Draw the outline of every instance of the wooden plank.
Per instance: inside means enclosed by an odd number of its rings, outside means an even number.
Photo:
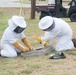
[[[41,47],[34,50],[35,51],[24,52],[26,53],[21,53],[21,57],[22,56],[26,58],[27,57],[31,57],[36,56],[34,57],[39,56],[43,56],[48,54],[52,52],[52,50],[53,50],[55,49],[51,46],[45,48],[41,48]]]

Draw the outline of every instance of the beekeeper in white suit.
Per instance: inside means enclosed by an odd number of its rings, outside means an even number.
[[[58,18],[54,18],[50,16],[46,16],[42,18],[39,22],[39,28],[44,31],[45,31],[45,35],[44,36],[40,38],[40,37],[37,37],[38,41],[40,39],[42,43],[43,42],[50,41],[48,42],[52,43],[52,40],[56,38],[57,38],[57,41],[55,49],[57,53],[53,55],[50,55],[51,60],[52,59],[56,59],[59,58],[57,59],[61,58],[65,58],[65,56],[63,52],[65,50],[69,50],[75,47],[74,46],[74,45],[72,41],[71,42],[72,36],[72,30],[68,24],[64,21],[63,20]]]
[[[21,16],[13,16],[10,20],[9,18],[8,25],[9,25],[5,30],[2,37],[1,41],[1,45],[3,49],[1,51],[1,56],[6,57],[16,57],[17,55],[17,53],[31,51],[29,50],[33,50],[32,46],[31,46],[23,32],[23,31],[26,27],[27,26],[25,21],[23,17]],[[22,40],[22,41],[28,48],[23,47],[22,45],[17,42],[19,38],[20,39]]]

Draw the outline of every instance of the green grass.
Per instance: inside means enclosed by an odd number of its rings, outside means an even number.
[[[76,49],[73,50],[68,52],[65,52],[65,53],[67,57],[66,59],[52,60],[47,58],[49,58],[49,55],[44,56],[40,57],[30,57],[26,58],[21,56],[19,56],[15,58],[6,58],[0,57],[0,75],[76,75]],[[24,32],[27,37],[32,45],[33,47],[37,47],[41,45],[38,43],[33,35],[34,33],[38,35],[38,36],[42,36],[44,32],[41,31],[38,27],[39,18],[39,14],[36,13],[36,18],[34,19],[30,19],[30,9],[25,9],[26,13],[26,15],[22,14],[22,16],[24,16],[26,21],[28,25],[28,26],[25,30],[25,32]],[[9,20],[12,16],[13,15],[19,15],[19,8],[0,8],[0,38],[1,38],[3,33],[5,29],[8,25],[8,18]],[[73,37],[76,37],[76,22],[70,22],[69,18],[63,18],[63,21],[64,19],[67,23],[68,22],[72,29],[74,34],[73,33]],[[20,43],[22,43],[21,40]]]

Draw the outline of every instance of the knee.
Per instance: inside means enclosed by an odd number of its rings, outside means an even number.
[[[17,53],[10,53],[10,56],[9,57],[13,58],[17,57]]]
[[[15,52],[8,52],[5,50],[1,50],[1,56],[6,57],[8,57],[12,58],[17,57],[17,53]]]

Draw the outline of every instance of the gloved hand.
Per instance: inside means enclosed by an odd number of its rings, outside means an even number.
[[[29,42],[26,37],[22,39],[22,41],[29,49],[29,51],[33,50],[33,48]]]
[[[44,44],[45,48],[46,47],[49,45],[49,41],[47,40]]]
[[[35,50],[33,48],[33,47],[29,47],[29,51]]]
[[[12,44],[14,45],[13,46],[20,50],[24,52],[28,52],[29,50],[24,47],[20,44],[16,42]]]
[[[36,37],[37,40],[41,45],[42,41],[40,37]]]
[[[42,42],[41,38],[39,37],[35,34],[32,35],[35,36],[37,41],[41,44]]]

